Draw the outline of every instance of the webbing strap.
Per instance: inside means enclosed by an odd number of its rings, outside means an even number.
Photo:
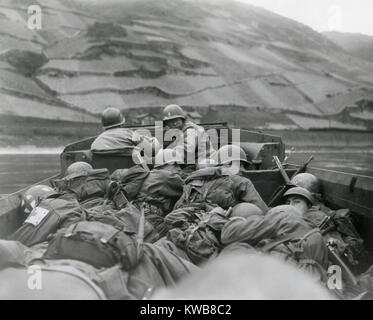
[[[270,251],[279,245],[290,241],[303,241],[308,237],[313,234],[317,232],[320,232],[319,229],[312,229],[305,234],[301,236],[299,233],[294,233],[287,235],[284,236],[277,240],[273,242],[269,243],[261,248],[264,252],[268,252]]]

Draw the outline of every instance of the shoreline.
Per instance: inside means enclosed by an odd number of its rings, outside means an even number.
[[[373,132],[364,132],[332,130],[328,131],[323,130],[319,131],[291,130],[265,130],[261,131],[249,129],[251,131],[261,132],[265,134],[280,136],[287,149],[295,148],[295,152],[307,151],[311,150],[317,152],[321,152],[324,150],[330,152],[350,150],[362,150],[368,152],[373,152]],[[83,139],[97,135],[99,132],[93,132],[90,130],[83,130],[79,132],[78,127],[73,130],[67,127],[62,130],[54,130],[53,134],[49,133],[35,135],[30,132],[21,132],[8,134],[0,133],[0,154],[52,154],[61,153],[66,145],[70,144]],[[69,130],[69,135],[65,134]]]
[[[12,147],[10,148],[4,147],[0,147],[0,155],[23,155],[21,154],[28,155],[38,155],[43,154],[48,155],[61,154],[63,151],[64,147],[47,148],[43,147],[31,146],[24,146],[25,148],[24,150],[21,146],[17,148]]]

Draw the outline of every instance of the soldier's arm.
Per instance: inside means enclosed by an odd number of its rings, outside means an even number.
[[[238,198],[240,202],[246,202],[251,203],[257,206],[262,210],[264,214],[268,211],[268,207],[267,206],[261,197],[252,183],[249,179],[238,176],[232,178],[236,181],[236,194],[237,200]]]
[[[320,233],[312,233],[303,243],[303,252],[301,253],[300,260],[298,264],[301,270],[308,272],[311,275],[318,281],[323,281],[325,276],[328,265],[328,252],[324,242],[323,238]]]
[[[262,216],[253,216],[247,219],[240,217],[235,217],[230,219],[230,221],[225,224],[222,230],[221,237],[221,242],[226,245],[236,242],[244,242],[254,246],[261,240],[269,236],[272,232],[271,228],[266,225],[266,222]]]

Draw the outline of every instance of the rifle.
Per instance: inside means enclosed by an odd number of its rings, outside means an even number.
[[[314,160],[314,156],[313,155],[301,166],[303,167],[301,167],[293,174],[291,178],[292,178],[299,174],[300,173],[301,173],[305,172],[307,168],[310,163],[310,162]]]
[[[358,282],[356,278],[352,272],[340,257],[336,251],[335,245],[333,243],[329,242],[328,242],[326,246],[327,246],[329,254],[334,262],[335,263],[336,263],[340,266],[347,276],[348,280],[354,285],[356,285],[359,283]]]
[[[269,207],[271,207],[275,204],[282,198],[284,193],[289,189],[295,186],[291,184],[291,181],[283,167],[278,157],[274,155],[274,160],[285,182],[286,183],[282,186],[278,187],[277,189],[272,196],[270,201],[268,204]],[[310,162],[314,159],[314,156],[312,156],[292,175],[291,179],[292,178],[296,175],[305,171]]]
[[[290,180],[286,172],[283,167],[281,162],[277,156],[275,156],[273,157],[278,168],[279,169],[282,176],[286,184],[291,184],[290,181]]]
[[[145,213],[144,215],[145,206],[143,203],[141,206],[141,212],[139,222],[137,238],[137,247],[139,255],[140,256],[141,256],[143,251],[142,248],[144,240],[145,219]]]
[[[332,218],[329,216],[325,216],[320,223],[319,227],[318,227],[323,235],[324,233],[325,235],[326,231],[325,228],[330,220]]]

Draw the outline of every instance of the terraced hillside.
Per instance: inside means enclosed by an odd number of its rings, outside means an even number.
[[[136,116],[146,112],[159,119],[161,107],[170,103],[178,103],[190,111],[198,111],[204,122],[225,120],[240,125],[263,129],[327,128],[332,127],[363,130],[373,128],[370,105],[356,105],[356,101],[362,98],[373,99],[373,63],[354,57],[322,35],[303,25],[265,10],[230,0],[136,0],[93,2],[82,0],[0,0],[0,113],[75,121],[95,122],[103,109],[109,105],[119,107],[127,113],[129,121],[135,122]],[[39,3],[43,11],[43,29],[38,31],[26,28],[27,5]]]
[[[323,35],[344,49],[348,52],[353,55],[371,62],[373,62],[373,36],[351,33],[345,33],[333,31],[334,32],[324,32]]]

